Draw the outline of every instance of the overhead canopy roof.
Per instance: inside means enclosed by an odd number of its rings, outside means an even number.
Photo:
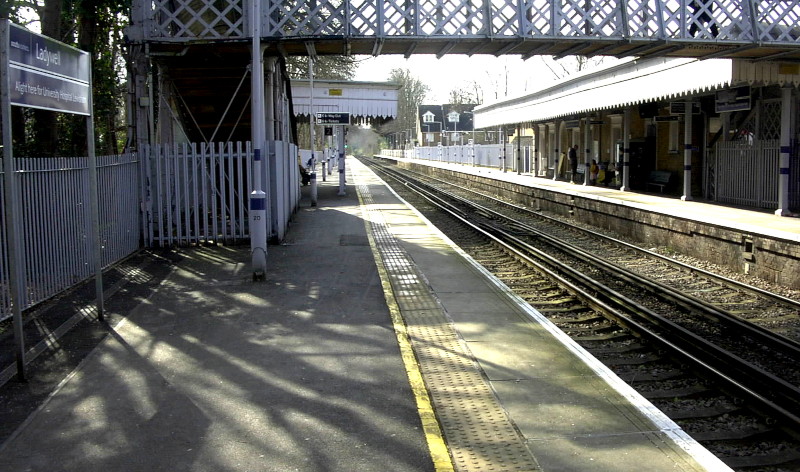
[[[719,89],[731,85],[733,73],[732,59],[713,59],[703,60],[679,58],[659,58],[647,60],[631,60],[597,71],[590,71],[536,92],[517,98],[477,107],[474,116],[476,128],[486,128],[503,125],[530,122],[538,122],[653,101],[676,98]]]
[[[395,118],[397,114],[397,102],[399,85],[391,83],[377,82],[361,82],[330,80],[313,80],[313,112],[348,112],[353,117],[386,118]],[[309,115],[311,111],[311,85],[309,80],[301,79],[292,79],[291,84],[294,115]]]

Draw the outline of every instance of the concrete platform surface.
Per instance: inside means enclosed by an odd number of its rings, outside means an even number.
[[[248,246],[183,249],[184,258],[151,296],[142,300],[0,449],[0,471],[482,471],[486,470],[599,471],[682,471],[726,471],[726,467],[507,289],[470,260],[356,160],[349,159],[347,195],[339,197],[333,179],[319,184],[319,204],[313,208],[305,198],[282,245],[269,247],[267,280],[253,282]],[[448,449],[437,449],[438,426]]]
[[[306,199],[283,245],[269,247],[269,272],[264,282],[252,282],[249,247],[225,247],[184,250],[184,259],[151,298],[142,301],[128,316],[0,450],[0,471],[381,471],[431,471],[433,465],[373,259],[355,192],[338,198],[334,186],[320,186],[320,207],[310,208]]]

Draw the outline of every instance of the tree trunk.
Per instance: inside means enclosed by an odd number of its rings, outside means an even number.
[[[32,154],[39,157],[48,157],[56,155],[58,150],[57,116],[55,112],[44,110],[34,110],[34,139],[32,145]],[[42,12],[41,22],[42,34],[49,37],[57,40],[61,40],[61,26],[62,0],[45,0]]]

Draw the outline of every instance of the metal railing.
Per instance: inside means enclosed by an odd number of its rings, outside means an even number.
[[[0,221],[0,320],[11,316],[8,281],[8,261],[7,238],[8,231],[18,231],[21,244],[24,275],[21,306],[26,309],[94,276],[92,241],[89,232],[91,225],[89,198],[89,160],[85,157],[68,158],[14,158],[19,201],[13,203],[19,206],[20,221],[14,222]],[[139,159],[134,153],[115,156],[97,156],[99,212],[102,266],[106,267],[137,251],[140,246],[139,205]],[[8,203],[0,195],[0,202],[3,206]]]
[[[417,159],[502,169],[504,165],[503,159],[505,159],[505,168],[509,171],[527,173],[535,173],[534,150],[531,146],[523,146],[519,150],[513,143],[505,144],[505,155],[500,144],[479,144],[456,146],[436,146],[418,147],[406,150],[382,149],[378,155],[394,158]],[[547,170],[547,163],[545,158],[540,158],[539,175],[544,176]]]
[[[148,149],[144,173],[149,177],[147,185],[145,240],[148,246],[168,247],[204,243],[231,243],[249,238],[246,216],[247,197],[249,193],[252,155],[250,143],[191,143],[155,146]]]
[[[148,176],[144,198],[145,214],[143,232],[145,243],[151,247],[166,247],[211,243],[236,244],[250,239],[248,198],[252,189],[252,164],[253,154],[250,142],[190,143],[149,147],[144,164],[144,175]],[[267,210],[269,236],[282,239],[290,217],[298,205],[300,180],[296,146],[282,141],[271,141],[266,149],[262,180],[269,204]]]
[[[608,0],[604,1],[566,0],[555,2],[551,0],[302,0],[281,1],[270,0],[261,3],[261,28],[263,36],[276,38],[347,37],[402,38],[435,36],[441,38],[523,38],[534,39],[581,38],[621,40],[626,38],[656,41],[683,40],[709,40],[731,42],[800,44],[800,5],[793,1],[743,0]],[[143,39],[169,39],[179,41],[194,39],[242,38],[249,35],[249,0],[216,1],[212,0],[134,0],[132,8],[135,28],[141,28]]]
[[[751,143],[745,143],[734,141],[724,142],[716,144],[715,167],[715,200],[719,202],[751,207],[774,209],[778,206],[778,189],[780,146],[779,140],[756,140]]]

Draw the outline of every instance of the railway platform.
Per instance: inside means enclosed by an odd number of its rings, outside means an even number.
[[[759,211],[698,200],[684,201],[676,197],[662,194],[622,191],[608,186],[591,186],[546,178],[538,178],[528,173],[437,161],[378,156],[412,169],[429,169],[434,175],[454,183],[470,186],[491,193],[499,194],[533,208],[544,210],[615,232],[634,241],[670,248],[679,253],[705,260],[735,271],[754,275],[764,280],[794,289],[800,288],[800,217],[780,217],[769,211]]]
[[[640,471],[724,471],[728,468],[583,350],[462,253],[359,162],[350,159],[347,195],[338,197],[334,182],[320,182],[317,207],[305,200],[281,246],[269,246],[267,280],[254,282],[249,271],[249,247],[191,248],[152,295],[140,301],[34,414],[0,447],[0,470],[39,471],[289,471]]]
[[[418,163],[427,166],[437,167],[463,173],[485,177],[496,180],[530,186],[534,186],[570,194],[580,193],[623,206],[639,207],[673,216],[693,219],[697,222],[723,226],[747,232],[783,238],[800,243],[800,217],[778,217],[769,211],[759,211],[711,203],[700,200],[686,201],[660,194],[637,192],[622,192],[615,188],[601,185],[589,186],[580,183],[574,184],[567,181],[548,178],[536,178],[530,173],[518,173],[512,170],[503,171],[499,169],[443,162],[412,159],[399,159],[393,157],[389,159]]]

